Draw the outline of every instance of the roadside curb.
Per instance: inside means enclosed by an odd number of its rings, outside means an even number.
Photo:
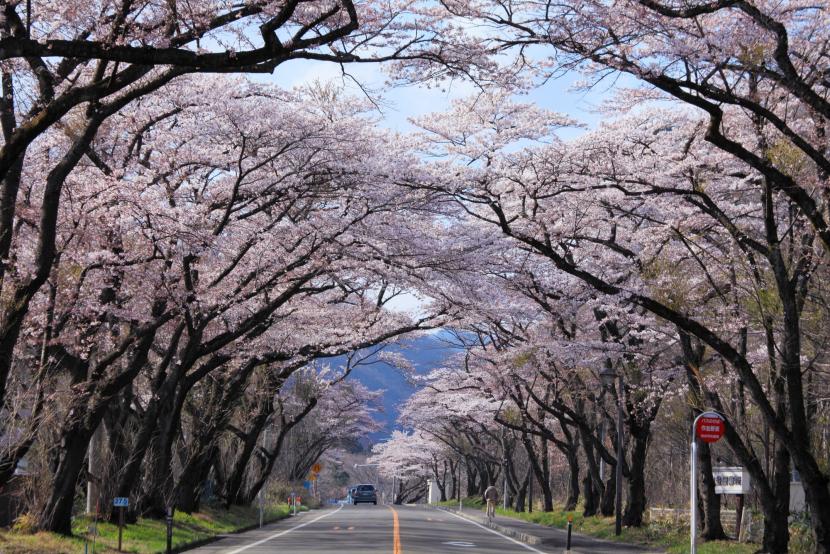
[[[499,532],[504,535],[515,539],[530,545],[544,545],[544,538],[506,526],[494,523],[487,522],[485,518],[469,514],[464,512],[443,507],[436,507],[436,509],[449,512],[479,524]],[[561,551],[565,554],[588,554],[572,549]]]

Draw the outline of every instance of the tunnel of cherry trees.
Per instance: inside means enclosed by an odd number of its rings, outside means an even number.
[[[301,482],[318,462],[326,464],[360,443],[383,479],[395,480],[394,502],[422,501],[432,480],[444,501],[476,496],[497,482],[515,511],[566,509],[597,517],[615,514],[616,467],[621,466],[624,526],[644,526],[650,506],[688,506],[690,425],[701,412],[714,409],[725,418],[724,439],[698,451],[698,510],[703,540],[727,539],[712,467],[742,466],[752,478],[747,502],[765,523],[758,551],[780,554],[793,547],[790,511],[793,474],[804,489],[800,520],[813,552],[830,553],[830,142],[830,5],[824,0],[562,0],[244,0],[3,0],[0,28],[0,488],[40,530],[72,535],[72,518],[97,498],[129,497],[128,521],[201,510],[206,498],[226,508],[252,505],[273,481]],[[397,406],[396,429],[368,447],[383,394],[352,377],[357,368],[380,362],[414,382],[415,392]],[[384,95],[405,88],[463,91],[395,128],[384,123]],[[577,91],[603,90],[591,121],[583,121],[539,96],[557,79],[570,79]],[[426,336],[445,343],[450,354],[428,371],[414,371],[405,346]],[[305,67],[329,67],[343,79],[286,86],[281,78]],[[382,89],[360,85],[366,67],[384,76]],[[617,407],[622,407],[623,457],[617,456]]]

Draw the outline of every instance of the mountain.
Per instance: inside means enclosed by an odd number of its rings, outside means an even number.
[[[417,390],[417,386],[408,379],[400,369],[379,361],[365,365],[360,365],[354,368],[349,378],[356,379],[371,390],[383,390],[382,411],[375,416],[383,425],[383,429],[370,435],[371,442],[377,442],[386,438],[397,427],[396,420],[399,414],[399,409],[408,398]],[[440,332],[407,340],[402,345],[392,344],[385,351],[399,353],[406,357],[414,367],[416,375],[426,375],[432,370],[443,365],[447,358],[458,352]],[[329,361],[333,366],[345,363],[345,358],[335,358]]]

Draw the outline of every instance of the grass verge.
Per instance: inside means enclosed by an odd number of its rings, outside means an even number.
[[[258,523],[259,515],[257,507],[234,507],[229,510],[207,507],[200,513],[189,514],[178,512],[174,515],[173,548],[182,547],[217,535],[231,533]],[[77,554],[85,551],[85,544],[89,542],[89,552],[92,552],[92,536],[88,537],[91,520],[80,516],[73,521],[73,537],[65,537],[52,533],[41,532],[29,534],[0,530],[0,554],[33,554],[38,553]],[[166,548],[166,526],[165,521],[141,518],[137,523],[125,526],[123,532],[122,551],[137,554],[152,554],[164,552]],[[108,554],[117,552],[118,528],[114,523],[98,522],[95,540],[95,553]],[[277,505],[265,509],[265,521],[276,521],[289,515],[288,505]]]
[[[573,532],[602,539],[641,545],[664,550],[671,554],[687,554],[690,550],[688,529],[669,524],[657,523],[648,524],[640,528],[623,528],[622,533],[618,538],[615,534],[615,519],[611,517],[594,516],[585,518],[580,512],[566,512],[560,509],[552,512],[519,512],[497,508],[498,515],[515,518],[542,525],[563,529],[567,529],[567,519],[569,515],[573,516]],[[698,543],[698,554],[751,554],[757,551],[759,545],[740,543],[729,541],[712,541]],[[463,499],[463,508],[483,509],[483,501],[479,498]],[[450,508],[458,508],[458,501],[449,501],[438,504]]]

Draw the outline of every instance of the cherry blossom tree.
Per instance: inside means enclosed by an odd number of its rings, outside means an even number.
[[[788,479],[787,458],[817,478],[814,498],[824,495],[817,450],[805,451],[805,442],[793,443],[788,419],[794,401],[805,414],[810,398],[803,393],[804,376],[780,372],[779,365],[801,363],[791,356],[793,347],[799,352],[801,318],[816,267],[815,228],[783,197],[768,186],[745,190],[767,179],[742,162],[706,144],[702,126],[694,117],[651,112],[604,126],[599,130],[567,145],[551,137],[549,146],[482,155],[473,142],[500,142],[500,130],[490,123],[501,119],[497,112],[475,128],[485,139],[458,138],[450,126],[434,127],[438,119],[429,118],[423,125],[436,140],[430,142],[446,159],[437,164],[439,174],[447,174],[454,162],[456,174],[466,174],[463,184],[439,185],[460,202],[461,218],[470,218],[478,225],[494,226],[523,249],[547,259],[551,267],[584,282],[601,295],[610,309],[633,316],[637,341],[627,346],[640,348],[666,334],[665,323],[676,327],[681,343],[692,335],[714,351],[761,409],[765,421],[782,441],[773,472],[767,475],[733,425],[727,435],[729,443],[760,484],[765,513],[774,520],[780,481]],[[776,552],[787,542],[786,523],[778,516],[776,525],[769,525],[765,545]],[[698,400],[725,412],[720,396],[704,383],[693,386],[706,392]],[[761,290],[773,290],[784,308],[759,308],[767,314],[759,319],[756,309],[766,302]],[[749,329],[763,340],[756,344],[764,356],[755,359],[746,338]],[[514,129],[510,133],[530,139],[539,139],[537,127],[532,125],[523,135]],[[821,518],[813,513],[819,544],[823,539]],[[698,367],[690,366],[695,381],[703,380]],[[694,363],[689,348],[684,349],[685,364]],[[499,110],[511,114],[517,109],[510,105]],[[443,146],[448,143],[462,145],[455,151]],[[471,160],[486,160],[485,164],[471,164]],[[654,316],[664,323],[654,326]]]

